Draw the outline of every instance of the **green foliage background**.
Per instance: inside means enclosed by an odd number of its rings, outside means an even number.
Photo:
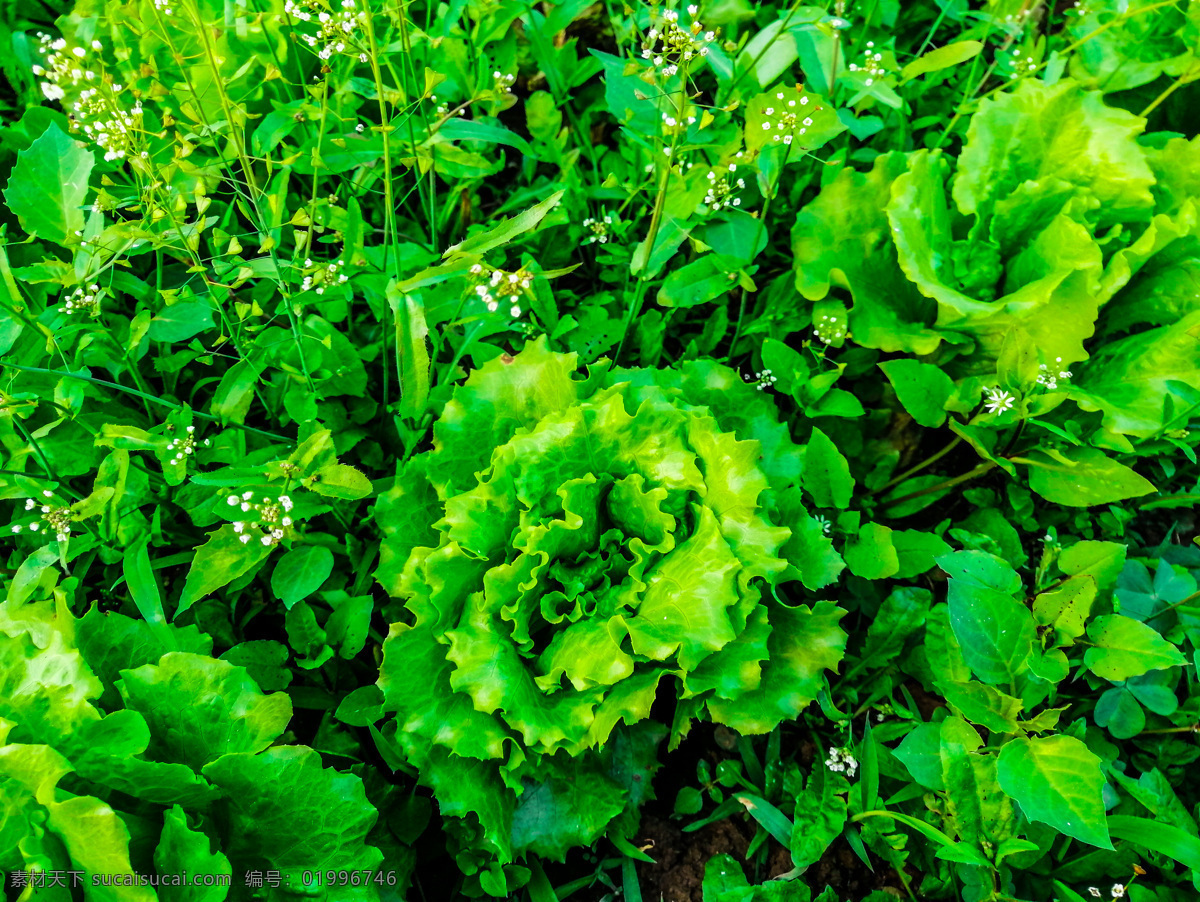
[[[881,886],[917,899],[1175,902],[1200,891],[1197,760],[1200,549],[1194,546],[1200,399],[1200,4],[1194,0],[839,0],[830,7],[724,0],[706,5],[565,1],[85,0],[1,5],[0,500],[6,515],[0,612],[0,867],[12,898],[117,902],[399,898],[640,899],[658,892],[644,816],[679,820],[685,835],[730,818],[753,837],[744,856],[713,855],[702,876],[704,902],[844,899],[811,876],[844,843]],[[230,878],[227,886],[150,886],[131,877],[188,872]],[[31,885],[72,869],[88,887]]]

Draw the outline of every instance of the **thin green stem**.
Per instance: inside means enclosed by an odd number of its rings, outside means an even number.
[[[920,497],[947,489],[962,483],[976,478],[993,469],[998,465],[994,462],[988,461],[961,475],[951,478],[896,499],[886,499],[886,505],[893,506]]]
[[[872,490],[867,494],[874,495],[883,492],[936,462],[955,448],[964,440],[957,436],[954,440],[937,452],[892,479],[879,488]]]

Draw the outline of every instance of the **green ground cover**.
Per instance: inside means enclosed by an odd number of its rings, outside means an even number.
[[[728,0],[697,5],[587,0],[43,0],[0,6],[0,700],[0,867],[8,899],[77,902],[385,902],[501,898],[532,902],[857,902],[861,899],[1185,902],[1199,893],[1200,561],[1194,511],[1200,493],[1200,9],[1198,0],[839,0],[830,7]]]

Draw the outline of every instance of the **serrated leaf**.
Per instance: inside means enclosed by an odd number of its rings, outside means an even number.
[[[53,122],[28,148],[20,152],[4,193],[7,207],[20,218],[27,231],[59,245],[69,244],[76,232],[84,228],[83,202],[88,192],[88,179],[94,164],[94,155],[79,142],[69,137]]]

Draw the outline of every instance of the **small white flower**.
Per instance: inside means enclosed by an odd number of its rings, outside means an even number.
[[[987,389],[987,397],[985,402],[985,406],[989,413],[998,414],[1008,410],[1012,409],[1015,399],[1009,392],[998,389]]]
[[[1111,896],[1114,898],[1121,898],[1125,895],[1126,887],[1121,884],[1114,884],[1111,888]]]
[[[251,536],[243,534],[239,536],[239,541],[243,544],[247,544],[250,540]]]

